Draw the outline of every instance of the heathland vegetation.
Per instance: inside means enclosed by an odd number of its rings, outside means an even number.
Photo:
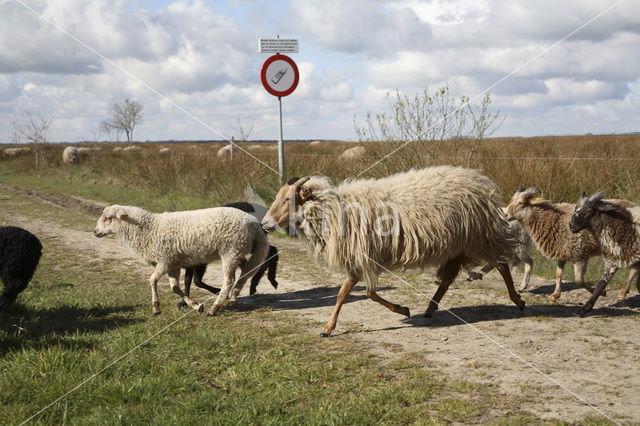
[[[519,393],[501,393],[496,386],[475,380],[450,380],[423,354],[405,354],[391,361],[375,356],[368,346],[347,334],[327,341],[316,337],[317,326],[294,316],[283,316],[268,309],[229,309],[213,319],[193,315],[182,321],[182,311],[167,309],[161,318],[150,317],[146,274],[116,260],[98,259],[82,247],[65,246],[63,237],[44,237],[45,252],[35,278],[11,310],[0,318],[0,390],[0,423],[19,423],[57,401],[34,419],[39,422],[170,423],[443,423],[538,423],[542,419],[521,407],[539,400],[539,388],[523,385]],[[72,195],[105,202],[137,205],[153,211],[181,210],[208,207],[245,199],[248,188],[269,204],[279,187],[275,144],[242,142],[232,158],[217,156],[222,143],[139,144],[140,151],[113,150],[123,144],[73,144],[98,148],[82,154],[78,164],[62,163],[63,144],[41,144],[37,163],[33,151],[0,158],[0,182],[45,192]],[[405,142],[359,142],[365,149],[364,156],[341,161],[340,154],[355,144],[346,142],[286,143],[286,176],[327,175],[335,182],[358,175],[376,177],[434,164],[463,164],[478,168],[498,184],[504,204],[519,187],[538,186],[548,199],[575,202],[581,191],[606,190],[610,196],[640,201],[640,135],[590,135],[584,136],[485,139],[471,159],[445,143],[434,157],[428,141],[411,142],[391,155]],[[78,212],[62,212],[2,191],[3,224],[19,215],[87,234],[97,218]],[[312,264],[287,253],[280,261],[311,274]],[[534,273],[553,276],[555,265],[537,258]],[[101,374],[68,397],[57,399],[95,373]],[[485,371],[484,359],[473,361],[475,376]],[[606,423],[589,415],[576,418],[579,423]],[[541,296],[527,295],[532,305],[545,303]],[[589,268],[588,281],[599,278],[598,268]],[[619,351],[634,347],[618,341],[614,347]],[[283,278],[295,279],[301,273],[284,271]],[[163,303],[173,303],[175,296],[164,293]],[[560,318],[572,307],[558,306]],[[159,154],[160,146],[170,148],[170,154]],[[624,319],[604,316],[599,322]],[[546,317],[538,315],[533,321],[543,323]],[[496,326],[507,327],[506,321],[495,321]],[[133,349],[131,355],[110,366]]]

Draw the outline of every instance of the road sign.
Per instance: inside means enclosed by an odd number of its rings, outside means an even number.
[[[299,74],[298,69],[294,61],[286,55],[277,54],[268,58],[263,65],[261,71],[261,80],[264,87],[267,91],[274,96],[281,97],[287,96],[293,92],[297,86],[299,81]]]
[[[298,40],[296,39],[265,38],[259,38],[259,53],[298,53]]]

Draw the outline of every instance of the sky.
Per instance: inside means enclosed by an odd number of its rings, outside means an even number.
[[[278,100],[262,88],[259,69],[270,55],[258,52],[258,38],[298,38],[300,52],[289,54],[300,70],[300,82],[293,94],[282,98],[284,140],[321,139],[358,140],[353,121],[362,123],[368,113],[389,111],[386,95],[398,91],[409,96],[448,84],[451,94],[480,101],[488,90],[492,99],[491,110],[506,117],[494,136],[525,136],[640,132],[640,3],[636,0],[275,0],[176,0],[0,0],[0,142],[10,142],[12,121],[27,115],[54,119],[47,135],[50,141],[102,141],[107,137],[98,130],[114,102],[126,97],[144,104],[144,121],[135,129],[134,140],[216,140],[239,136],[240,128],[253,139],[278,140]]]

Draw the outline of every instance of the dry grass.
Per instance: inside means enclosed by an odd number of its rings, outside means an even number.
[[[122,187],[140,187],[166,193],[185,193],[207,200],[209,204],[220,204],[245,198],[244,191],[249,186],[263,199],[270,201],[278,188],[276,143],[243,143],[232,160],[218,157],[217,152],[224,145],[219,143],[166,143],[164,144],[141,144],[142,151],[129,153],[112,151],[115,145],[100,144],[102,151],[84,158],[78,166],[61,164],[61,154],[64,144],[45,146],[45,165],[36,171],[32,155],[4,160],[25,171],[29,169],[54,177],[92,179]],[[640,199],[640,177],[636,171],[640,162],[640,135],[616,135],[516,138],[493,138],[485,141],[471,165],[480,169],[497,183],[506,203],[514,191],[521,187],[537,186],[544,191],[544,196],[555,201],[574,202],[582,191],[589,193],[604,189],[610,196],[635,200]],[[329,176],[336,182],[358,175],[367,169],[361,177],[377,177],[433,164],[431,160],[427,161],[428,142],[410,143],[386,158],[380,160],[401,144],[361,143],[368,150],[364,157],[347,161],[339,159],[339,154],[355,144],[342,142],[325,142],[313,145],[305,142],[285,143],[286,177],[315,174]],[[453,150],[443,150],[437,164],[461,164],[461,159],[452,155]],[[171,147],[171,155],[159,155],[160,146]]]

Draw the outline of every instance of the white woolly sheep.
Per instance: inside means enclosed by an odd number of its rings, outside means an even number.
[[[540,189],[532,187],[525,190],[521,189],[514,194],[506,210],[508,220],[516,219],[524,226],[542,255],[557,262],[554,292],[549,296],[548,300],[554,302],[561,296],[561,282],[565,264],[569,261],[574,263],[574,269],[576,286],[584,288],[592,294],[594,289],[585,283],[584,280],[589,258],[601,255],[600,246],[595,237],[588,231],[573,233],[568,229],[574,209],[574,205],[566,203],[553,203],[547,200],[534,198],[541,193]]]
[[[3,150],[2,149],[3,154],[9,157],[18,157],[26,154],[30,152],[31,150],[30,148],[26,147],[21,147],[17,148],[7,148]]]
[[[63,163],[72,163],[70,164],[78,163],[79,159],[79,152],[77,148],[72,146],[68,146],[63,150],[62,157]]]
[[[251,277],[265,258],[268,248],[267,239],[258,222],[254,217],[235,208],[222,207],[189,211],[154,214],[137,207],[113,205],[105,208],[97,223],[94,233],[97,238],[113,234],[132,249],[146,262],[155,267],[150,279],[152,294],[153,314],[160,314],[157,283],[164,274],[168,274],[170,285],[173,291],[185,300],[188,305],[202,313],[203,307],[184,294],[180,288],[178,282],[181,268],[221,260],[224,279],[222,288],[208,314],[212,315],[219,310],[228,297],[233,302],[247,279]],[[241,271],[240,278],[235,283],[235,272],[238,267]]]
[[[351,148],[347,149],[341,154],[339,158],[342,160],[351,160],[363,158],[366,152],[366,149],[362,146],[358,146]]]
[[[510,267],[513,268],[519,264],[524,262],[524,272],[519,291],[523,291],[527,289],[529,285],[533,265],[533,261],[531,257],[531,252],[533,244],[531,238],[519,221],[515,220],[508,221],[508,226],[511,233],[517,241],[513,254],[513,256],[509,262]],[[494,269],[493,265],[487,264],[481,269],[481,273],[470,271],[468,280],[482,279],[482,275],[487,273]],[[506,208],[501,208],[502,212],[506,215]]]
[[[637,274],[640,270],[640,207],[626,200],[603,200],[605,192],[599,192],[586,199],[584,191],[576,204],[574,213],[569,226],[572,232],[591,232],[597,239],[601,248],[604,261],[604,272],[591,297],[579,311],[580,316],[585,316],[593,307],[596,301],[616,272],[620,268],[631,267],[630,275],[620,292],[619,297],[625,299],[631,282],[635,279],[636,287],[640,293],[640,285]]]
[[[257,285],[266,271],[268,271],[267,277],[272,286],[277,289],[278,285],[276,278],[277,265],[279,260],[279,255],[276,247],[269,245],[268,253],[266,258],[252,277],[250,287],[250,295],[256,294]],[[184,280],[185,288],[184,292],[188,297],[190,294],[190,290],[192,279],[196,286],[217,295],[221,289],[212,287],[203,282],[202,279],[206,271],[207,264],[201,264],[186,268]],[[224,207],[230,207],[238,209],[253,216],[260,222],[264,217],[268,209],[262,205],[246,202],[234,202],[224,205]],[[182,307],[187,306],[186,302],[182,301],[178,303],[178,307]]]
[[[330,266],[345,271],[347,277],[339,292],[333,314],[321,333],[323,337],[329,336],[335,327],[342,304],[357,282],[363,279],[366,283],[368,297],[394,312],[409,316],[409,309],[387,301],[376,293],[379,273],[398,268],[421,268],[438,265],[439,286],[425,313],[428,318],[436,310],[441,299],[461,269],[470,267],[483,261],[496,266],[504,278],[511,300],[523,310],[525,304],[515,290],[507,263],[515,243],[499,210],[496,185],[476,170],[444,166],[406,172],[379,179],[348,180],[336,187],[332,185],[327,177],[294,178],[281,188],[262,223],[264,230],[269,231],[288,224],[307,238],[313,255]]]

